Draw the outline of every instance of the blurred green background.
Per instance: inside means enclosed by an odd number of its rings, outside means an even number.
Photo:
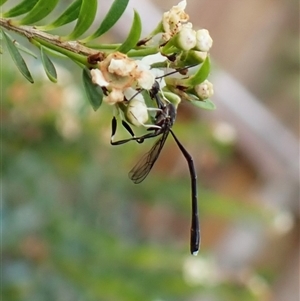
[[[221,269],[215,261],[215,252],[227,229],[236,224],[258,225],[272,238],[274,234],[273,226],[275,213],[262,205],[253,192],[262,182],[262,177],[239,149],[234,138],[222,140],[216,132],[217,125],[199,116],[194,107],[184,104],[180,108],[174,130],[180,140],[194,158],[198,173],[199,204],[202,233],[202,247],[197,258],[189,255],[190,201],[190,186],[188,168],[174,141],[169,137],[158,161],[146,180],[137,186],[126,175],[142,155],[150,149],[155,139],[140,145],[134,142],[119,146],[110,146],[112,108],[104,104],[98,111],[94,112],[85,97],[79,68],[60,59],[54,60],[58,69],[59,84],[50,83],[43,74],[40,64],[29,57],[25,56],[36,83],[32,85],[20,76],[5,49],[1,58],[1,90],[2,212],[1,216],[2,236],[2,299],[9,301],[50,301],[138,300],[167,301],[185,300],[218,301],[259,301],[272,300],[272,287],[280,275],[280,268],[288,251],[280,246],[281,239],[272,239],[272,244],[263,256],[251,261],[246,269],[236,274],[231,274]],[[268,76],[269,98],[278,87],[278,77],[274,76],[273,83]],[[292,249],[297,244],[295,231],[285,233]],[[297,108],[292,97],[286,97],[292,113]],[[127,133],[119,126],[118,138],[127,137]],[[271,65],[276,71],[283,62],[275,56],[276,65]],[[266,95],[258,84],[253,90],[260,95]],[[270,109],[280,111],[280,105],[276,105]],[[279,250],[278,254],[272,254],[272,250]],[[296,122],[293,118],[291,130]],[[218,41],[218,37],[213,35],[214,40]],[[291,61],[293,54],[286,59]],[[170,2],[170,7],[176,3]]]

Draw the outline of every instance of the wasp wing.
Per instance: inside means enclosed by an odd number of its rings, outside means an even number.
[[[169,130],[166,130],[162,135],[155,143],[150,150],[150,151],[145,154],[132,169],[129,173],[129,178],[136,184],[140,183],[146,178],[156,161],[164,145],[169,133]]]

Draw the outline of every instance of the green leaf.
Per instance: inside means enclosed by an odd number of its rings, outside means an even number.
[[[3,17],[8,18],[18,16],[28,12],[35,6],[38,1],[39,0],[25,0],[23,1],[8,11],[4,13],[3,12]]]
[[[85,90],[89,101],[95,111],[101,106],[103,97],[103,92],[100,86],[92,83],[90,72],[88,68],[84,68],[83,71],[82,77]]]
[[[89,41],[98,37],[102,35],[108,31],[109,29],[113,27],[123,14],[128,4],[129,0],[115,0],[110,8],[110,9],[104,19],[95,33],[88,37],[83,40],[85,42]]]
[[[192,104],[200,108],[208,110],[215,110],[216,108],[215,104],[209,99],[204,99],[206,100],[189,100]]]
[[[37,28],[45,31],[52,30],[52,29],[60,27],[73,21],[78,18],[79,13],[82,2],[82,0],[76,0],[54,21],[50,24],[43,26],[37,26]]]
[[[198,71],[192,76],[185,81],[185,84],[192,86],[195,86],[201,83],[208,77],[210,70],[210,60],[208,55],[205,60],[202,64]]]
[[[43,66],[47,76],[48,76],[49,80],[56,83],[57,81],[57,73],[55,67],[52,62],[49,58],[46,53],[46,48],[42,46],[41,45],[40,51],[41,49],[41,58]]]
[[[48,0],[50,1],[43,0],[39,0],[36,4],[24,18],[17,22],[17,24],[26,25],[35,23],[39,21],[44,18],[51,13],[56,6],[59,1],[60,0]]]
[[[25,62],[23,58],[20,54],[17,48],[14,43],[8,35],[3,31],[4,40],[5,40],[7,47],[12,58],[19,70],[22,74],[28,81],[32,83],[34,82],[32,77]]]
[[[141,20],[139,15],[135,10],[134,13],[134,18],[132,26],[129,34],[127,38],[123,44],[119,47],[118,46],[117,51],[124,53],[126,53],[135,47],[140,38],[142,29]]]
[[[26,47],[20,44],[16,41],[14,41],[14,45],[21,51],[35,58],[36,60],[37,58],[37,56],[30,50]],[[0,29],[0,40],[4,39],[3,38],[2,32]],[[12,40],[14,39],[7,33],[7,36]]]
[[[97,8],[97,0],[82,0],[82,2],[77,22],[75,27],[72,33],[65,37],[62,38],[65,40],[75,40],[83,34],[90,27],[94,20],[96,14]]]
[[[30,50],[26,47],[22,45],[17,42],[14,43],[17,48],[21,51],[35,58],[36,59],[37,59],[37,55],[35,54]]]
[[[15,42],[15,46],[21,51],[35,58],[36,59],[37,59],[37,55],[35,54],[30,50],[26,47],[22,45],[17,42]]]

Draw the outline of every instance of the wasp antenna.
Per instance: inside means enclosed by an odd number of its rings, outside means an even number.
[[[170,75],[177,73],[179,73],[183,75],[186,75],[187,71],[191,68],[196,66],[199,64],[194,64],[186,67],[182,67],[170,72],[160,76],[155,79],[158,79],[163,78]]]

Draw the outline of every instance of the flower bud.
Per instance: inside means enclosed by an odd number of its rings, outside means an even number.
[[[196,37],[197,41],[195,49],[200,51],[207,52],[212,47],[213,41],[209,34],[208,30],[204,29],[201,29],[196,32]]]
[[[200,84],[195,86],[194,88],[199,98],[203,100],[209,98],[214,94],[213,85],[212,83],[207,80],[206,80]]]
[[[192,29],[192,28],[188,26],[184,26],[181,30],[175,37],[174,45],[178,48],[186,51],[191,49],[195,47],[196,45],[197,40],[196,37],[196,31]]]
[[[127,121],[133,125],[138,127],[145,124],[147,121],[149,117],[147,107],[144,101],[142,101],[136,98],[135,98],[131,100],[130,101],[125,111],[125,117]]]

